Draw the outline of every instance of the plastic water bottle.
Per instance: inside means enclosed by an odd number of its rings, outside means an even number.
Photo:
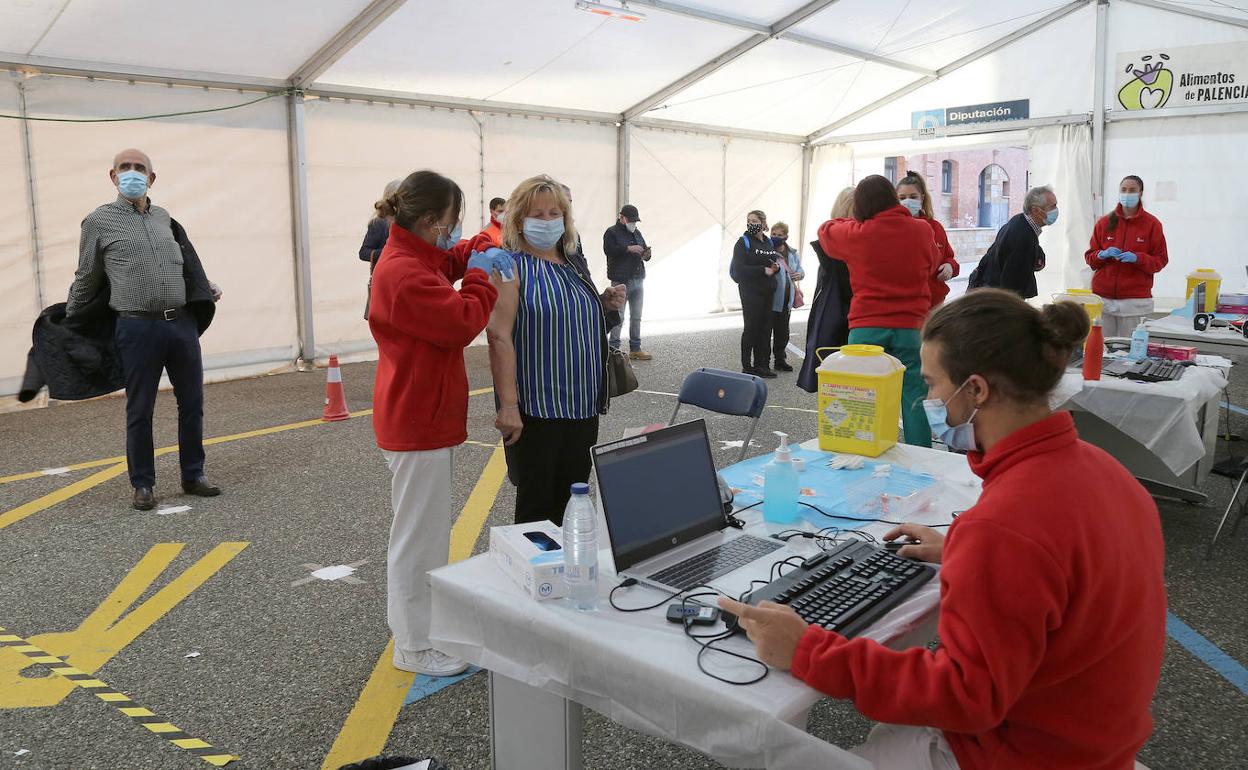
[[[777,449],[773,460],[764,466],[764,487],[763,516],[765,521],[780,524],[790,524],[799,520],[799,509],[798,505],[799,487],[798,473],[792,462],[792,453],[788,443],[788,435],[782,432],[775,432],[780,438],[781,444]]]
[[[1133,361],[1142,361],[1148,357],[1149,336],[1148,331],[1143,321],[1142,321],[1131,334],[1131,343],[1128,358]]]
[[[565,509],[563,524],[564,575],[568,591],[568,600],[574,609],[585,613],[597,610],[598,586],[598,550],[595,509],[589,496],[589,487],[587,483],[573,483],[571,487],[571,495]]]

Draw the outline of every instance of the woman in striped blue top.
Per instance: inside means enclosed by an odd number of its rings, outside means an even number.
[[[591,466],[589,449],[597,440],[598,417],[607,410],[607,330],[619,322],[618,313],[626,300],[625,286],[612,287],[599,294],[593,283],[584,256],[578,252],[570,201],[560,184],[544,174],[521,183],[507,200],[502,244],[514,257],[516,281],[504,284],[487,329],[491,366],[498,409],[496,424],[504,439],[510,478],[517,488],[516,523],[550,520],[560,525],[572,483],[587,481]]]

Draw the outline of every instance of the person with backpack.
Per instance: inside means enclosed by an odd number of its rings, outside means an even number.
[[[747,213],[746,231],[735,244],[730,269],[730,277],[737,283],[743,314],[743,330],[741,339],[742,372],[765,378],[774,378],[778,375],[769,367],[772,341],[773,305],[780,257],[767,233],[766,214],[759,209]]]

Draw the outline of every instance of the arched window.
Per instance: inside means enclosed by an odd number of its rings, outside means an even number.
[[[979,206],[978,227],[999,228],[1009,219],[1009,177],[1005,170],[997,164],[990,164],[981,171],[979,178]]]
[[[941,192],[947,194],[952,192],[953,182],[953,162],[950,160],[943,160],[941,166]]]

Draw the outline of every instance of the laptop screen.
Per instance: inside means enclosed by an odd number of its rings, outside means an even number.
[[[699,419],[635,437],[596,446],[592,451],[599,493],[608,530],[617,571],[622,571],[637,563],[722,528],[725,522],[716,473],[704,421]]]

